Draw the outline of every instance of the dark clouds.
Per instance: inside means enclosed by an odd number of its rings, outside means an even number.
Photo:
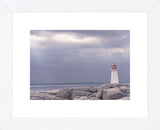
[[[106,82],[110,80],[110,68],[112,63],[117,63],[119,70],[119,76],[120,82],[130,82],[130,61],[129,63],[130,57],[129,51],[130,45],[130,30],[44,30],[46,31],[40,30],[33,30],[30,32],[31,36],[31,54],[30,56],[31,82],[42,83],[52,83],[75,82]]]

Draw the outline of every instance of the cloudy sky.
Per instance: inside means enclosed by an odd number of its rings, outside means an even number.
[[[31,30],[30,33],[30,77],[31,83],[56,83],[79,82],[104,82],[106,83],[110,81],[110,76],[111,74],[110,69],[112,63],[116,63],[118,67],[119,71],[119,78],[120,82],[130,82],[130,30]]]

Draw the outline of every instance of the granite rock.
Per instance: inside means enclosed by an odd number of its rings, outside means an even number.
[[[124,93],[123,93],[118,89],[120,88],[112,88],[108,89],[104,89],[103,92],[103,99],[118,99],[124,97]]]
[[[77,96],[81,97],[82,96],[88,96],[92,94],[92,93],[88,91],[78,90],[73,90],[72,94],[71,99],[73,99]]]
[[[45,92],[31,92],[30,95],[30,99],[33,100],[118,100],[129,100],[130,98],[130,85],[128,84],[105,84],[98,87],[88,87],[70,88],[58,90],[54,90]]]
[[[57,91],[56,97],[67,99],[71,99],[72,93],[73,90],[71,89],[62,89],[61,91],[60,89],[58,93]]]

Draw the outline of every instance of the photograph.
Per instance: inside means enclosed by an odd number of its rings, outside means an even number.
[[[30,30],[30,100],[130,100],[130,34],[130,30]]]

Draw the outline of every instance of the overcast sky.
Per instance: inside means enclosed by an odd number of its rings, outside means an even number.
[[[120,82],[130,82],[130,30],[31,30],[30,33],[30,75],[31,83],[55,83],[78,82],[109,82],[111,73],[110,68],[111,68],[111,64],[116,63],[118,67],[119,77]]]

